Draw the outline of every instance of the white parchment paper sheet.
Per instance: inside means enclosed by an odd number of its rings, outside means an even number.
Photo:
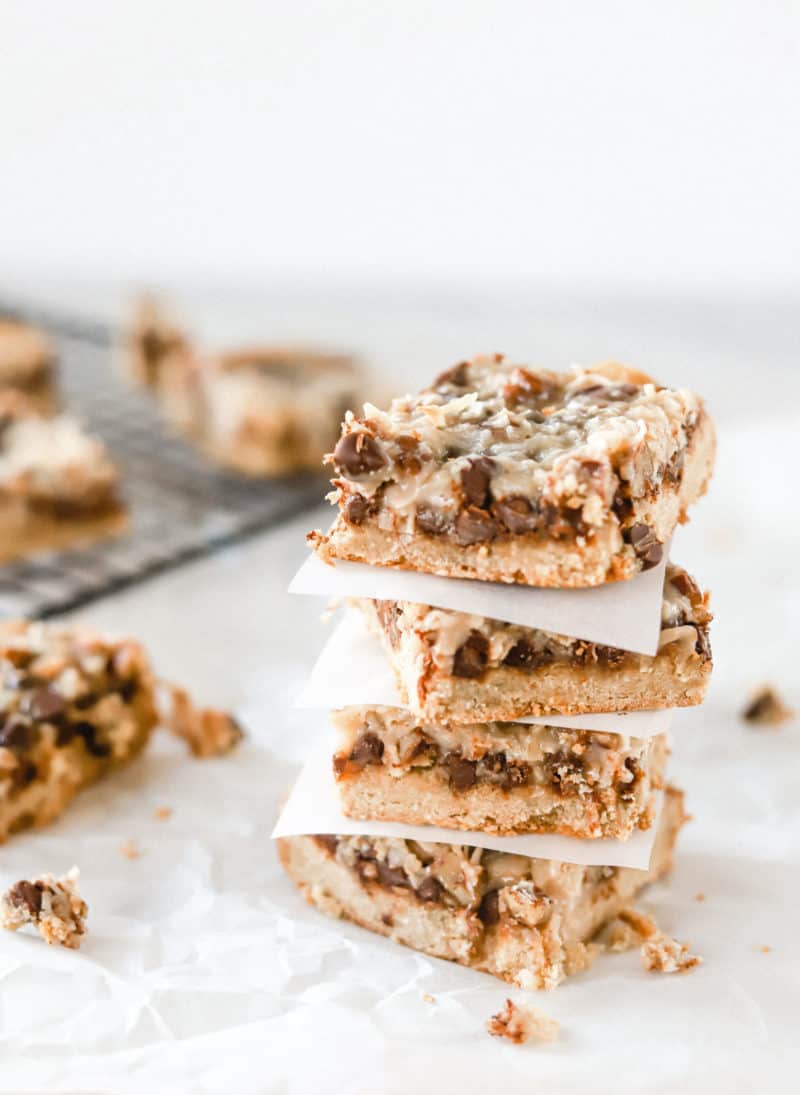
[[[646,869],[649,863],[657,825],[645,831],[637,830],[625,841],[609,839],[585,840],[553,834],[529,834],[505,837],[480,832],[379,821],[358,821],[345,817],[340,808],[335,780],[332,773],[330,734],[322,734],[317,739],[272,833],[273,837],[322,833],[392,837],[419,841],[458,843],[517,854],[590,865],[623,866]]]
[[[330,598],[360,597],[389,600],[405,600],[483,616],[650,655],[656,654],[658,646],[667,550],[661,564],[629,580],[594,588],[574,590],[546,589],[454,578],[344,561],[330,566],[313,554],[308,557],[290,583],[290,593],[324,596]]]
[[[334,709],[352,705],[402,706],[394,676],[378,639],[372,634],[364,617],[357,611],[345,607],[295,702],[295,707],[313,709]],[[667,731],[672,723],[672,709],[650,711],[618,712],[566,716],[556,715],[521,718],[519,722],[624,734],[628,736],[646,738]]]

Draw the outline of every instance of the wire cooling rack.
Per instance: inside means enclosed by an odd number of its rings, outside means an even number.
[[[324,479],[309,474],[273,481],[251,479],[215,468],[180,440],[169,435],[148,397],[126,386],[114,359],[114,335],[111,328],[71,317],[41,313],[31,308],[4,307],[0,301],[0,314],[25,319],[47,330],[57,346],[60,389],[65,408],[105,442],[121,474],[122,492],[131,520],[126,535],[72,550],[38,553],[30,559],[0,566],[0,618],[15,616],[42,617],[65,611],[276,523],[320,501],[324,492]]]

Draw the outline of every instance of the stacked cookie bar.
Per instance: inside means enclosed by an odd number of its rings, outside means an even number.
[[[523,368],[494,356],[460,364],[419,394],[395,400],[386,412],[367,405],[360,419],[349,413],[330,461],[336,472],[332,497],[340,512],[329,534],[310,534],[318,557],[510,585],[580,590],[633,579],[653,567],[663,571],[660,638],[653,656],[443,607],[400,600],[358,600],[355,606],[380,644],[395,678],[398,705],[358,704],[332,713],[338,740],[332,763],[344,816],[364,823],[364,832],[285,837],[281,841],[282,862],[313,904],[432,954],[494,973],[527,987],[548,987],[587,963],[591,941],[648,881],[668,871],[683,815],[681,794],[664,781],[669,749],[665,733],[639,737],[629,732],[626,714],[701,703],[711,670],[708,599],[689,574],[663,559],[672,532],[711,478],[715,445],[713,425],[697,395],[659,386],[644,375],[614,364],[563,374]],[[654,839],[648,870],[582,864],[580,849],[602,839],[609,848],[649,830]],[[568,862],[513,854],[502,841],[509,836],[557,834],[577,841]],[[454,844],[384,835],[386,823],[453,830]],[[496,847],[485,847],[487,834],[497,836]]]

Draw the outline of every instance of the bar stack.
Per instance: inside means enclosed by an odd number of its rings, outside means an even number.
[[[663,386],[616,363],[562,373],[520,367],[494,355],[460,363],[418,394],[394,400],[386,412],[367,404],[360,418],[348,412],[339,442],[330,457],[338,515],[328,534],[310,534],[312,548],[325,563],[351,562],[482,582],[574,590],[638,580],[643,570],[664,570],[660,640],[654,656],[484,616],[402,600],[357,600],[355,607],[380,643],[395,679],[400,704],[349,706],[332,712],[337,738],[332,765],[344,815],[364,824],[364,835],[333,833],[282,837],[279,853],[288,872],[315,906],[432,955],[481,969],[527,988],[550,987],[588,963],[590,943],[647,882],[668,872],[683,815],[682,794],[666,783],[667,735],[630,736],[625,714],[700,704],[711,672],[707,599],[689,573],[663,559],[675,527],[706,488],[714,464],[715,430],[699,396]],[[502,851],[504,837],[526,834],[561,834],[587,849],[596,840],[623,842],[648,829],[655,833],[649,868],[587,865]],[[370,835],[370,824],[386,822],[453,830],[453,843]],[[475,846],[468,834],[496,835],[496,848]]]

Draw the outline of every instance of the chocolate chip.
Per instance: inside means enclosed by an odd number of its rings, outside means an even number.
[[[513,668],[530,669],[538,667],[546,661],[546,657],[533,646],[527,639],[521,638],[510,649],[503,660],[503,664]]]
[[[449,517],[444,513],[431,507],[420,507],[416,513],[416,525],[419,530],[430,535],[440,535],[446,532],[450,528],[451,522]]]
[[[372,764],[380,764],[384,750],[384,743],[377,735],[371,732],[360,734],[353,747],[350,754],[350,761],[362,767]]]
[[[338,836],[327,834],[316,834],[313,838],[316,843],[327,851],[334,856],[338,847],[339,840]]]
[[[450,753],[443,756],[442,763],[448,774],[451,787],[456,790],[462,791],[470,788],[475,784],[477,777],[477,763],[466,759],[457,753]]]
[[[477,913],[479,918],[485,926],[489,927],[498,923],[500,918],[499,905],[499,890],[492,890],[485,894],[480,903]]]
[[[438,391],[448,387],[465,388],[468,384],[468,361],[463,361],[441,373],[434,381],[433,388]]]
[[[410,887],[410,883],[403,869],[399,867],[390,867],[384,860],[377,860],[376,864],[378,880],[383,886]]]
[[[460,678],[475,679],[481,677],[486,668],[488,662],[489,644],[488,639],[480,632],[474,630],[463,644],[456,651],[453,657],[452,675]]]
[[[416,894],[419,899],[426,902],[439,902],[445,889],[441,883],[434,877],[430,875],[424,878],[416,890]]]
[[[394,440],[398,450],[395,456],[395,463],[409,475],[417,475],[422,468],[423,458],[418,441],[415,437],[406,435],[397,435]]]
[[[497,527],[489,513],[474,506],[468,506],[459,513],[455,526],[455,537],[458,543],[465,546],[480,542],[491,540],[497,535]]]
[[[663,553],[663,546],[657,539],[653,530],[645,524],[636,522],[627,532],[627,539],[637,556],[642,562],[642,569],[647,570],[657,565],[661,560]]]
[[[0,746],[21,751],[28,749],[38,741],[39,732],[37,728],[15,715],[11,715],[0,731]]]
[[[602,666],[611,667],[621,664],[627,656],[627,652],[621,649],[597,644],[594,647],[594,652],[597,663]]]
[[[385,463],[385,458],[380,446],[372,435],[362,431],[355,431],[346,434],[340,439],[334,450],[333,457],[335,465],[342,473],[351,478],[355,478],[381,468]]]
[[[31,916],[36,916],[41,912],[43,888],[38,884],[25,880],[20,880],[11,887],[8,892],[8,900],[13,906],[26,909]]]
[[[520,762],[516,762],[508,764],[504,774],[504,778],[502,784],[503,788],[507,790],[527,784],[530,779],[530,768],[527,764]]]
[[[139,688],[139,681],[135,677],[123,682],[117,687],[117,691],[122,700],[127,704],[131,703],[138,692]]]
[[[546,757],[545,766],[550,785],[558,790],[560,794],[565,796],[579,794],[581,778],[584,768],[583,760],[578,756],[566,750],[560,750]]]
[[[62,716],[66,709],[66,702],[60,694],[51,688],[41,687],[28,696],[24,698],[23,705],[25,712],[33,718],[44,721],[56,721]]]
[[[56,745],[62,747],[70,743],[74,738],[76,733],[74,725],[65,722],[58,725],[56,735]]]
[[[80,736],[83,740],[86,750],[93,756],[99,758],[104,758],[111,755],[112,750],[110,745],[99,740],[98,735],[98,728],[89,722],[79,722],[73,725],[74,734]]]
[[[25,787],[35,781],[38,775],[38,770],[36,765],[30,761],[21,761],[12,774],[12,780],[15,787]]]
[[[361,494],[353,494],[348,497],[343,508],[343,514],[348,523],[357,526],[361,525],[369,514],[370,510],[370,503]]]
[[[697,639],[695,645],[695,650],[698,655],[705,660],[710,659],[712,655],[707,628],[703,626],[696,626]]]
[[[461,470],[460,477],[462,489],[467,500],[472,506],[483,507],[487,501],[491,476],[495,467],[494,461],[487,457],[478,457],[469,460]]]
[[[530,500],[522,496],[510,496],[501,500],[496,501],[492,507],[492,515],[510,532],[517,535],[536,530],[540,523],[539,513]]]

